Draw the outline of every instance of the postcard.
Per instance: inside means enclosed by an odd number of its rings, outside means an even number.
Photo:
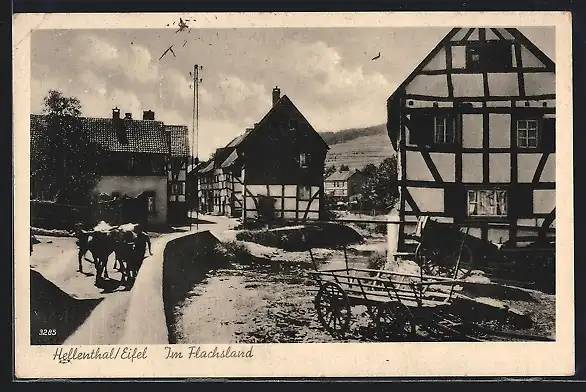
[[[160,378],[179,377],[544,376],[574,374],[571,14],[563,12],[387,12],[367,13],[15,14],[14,19],[14,278],[15,372],[18,378]]]

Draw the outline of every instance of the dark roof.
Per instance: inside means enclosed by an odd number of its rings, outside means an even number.
[[[241,135],[235,138],[226,146],[227,148],[238,147],[247,139],[259,129],[263,125],[265,121],[276,108],[282,105],[290,105],[302,118],[306,118],[303,115],[293,103],[287,96],[288,95],[283,95],[271,108],[263,117],[254,127],[249,129]],[[326,150],[330,148],[325,141],[318,134],[324,145]],[[312,130],[317,133],[308,121],[307,123]]]
[[[333,173],[324,180],[327,181],[344,181],[348,179],[354,175],[360,173],[356,171],[343,171],[341,172],[335,172]]]
[[[213,170],[214,166],[214,160],[211,160],[209,163],[202,168],[198,170],[200,174],[201,173],[205,173],[210,171]]]
[[[105,150],[119,152],[128,152],[162,154],[168,154],[170,147],[169,138],[175,139],[176,154],[184,153],[184,148],[181,133],[184,131],[177,131],[174,127],[171,132],[167,133],[164,125],[161,121],[145,120],[118,120],[125,128],[128,141],[128,144],[123,144],[120,140],[117,134],[115,124],[113,118],[104,118],[80,117],[82,129],[89,134],[90,140],[101,145]],[[47,125],[45,115],[31,114],[31,151],[39,147],[40,137],[46,129]]]
[[[230,154],[223,162],[220,166],[222,168],[226,168],[230,166],[236,162],[238,157],[238,153],[237,150],[233,150]]]
[[[189,156],[189,147],[188,130],[187,126],[179,125],[165,125],[165,130],[170,132],[171,144],[171,156]]]

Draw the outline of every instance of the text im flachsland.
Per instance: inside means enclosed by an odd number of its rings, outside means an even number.
[[[80,348],[74,347],[65,350],[61,347],[57,348],[53,356],[53,360],[62,363],[70,363],[81,360],[128,360],[132,362],[139,360],[144,360],[148,359],[148,345],[141,349],[134,347],[113,347],[108,350],[105,350],[98,347],[90,350],[84,350]],[[253,346],[246,350],[234,350],[229,346],[223,349],[216,347],[207,350],[203,349],[199,346],[189,346],[185,349],[175,347],[165,346],[162,359],[217,359],[240,358],[253,358]]]

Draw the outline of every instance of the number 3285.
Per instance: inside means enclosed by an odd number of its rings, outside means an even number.
[[[55,336],[56,334],[56,329],[40,329],[39,331],[39,335],[42,336]]]

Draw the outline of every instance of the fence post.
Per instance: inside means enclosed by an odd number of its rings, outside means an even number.
[[[396,213],[391,213],[393,214],[387,216],[388,223],[387,224],[387,263],[392,263],[394,260],[394,256],[397,252],[398,248],[399,232],[400,225],[398,223],[400,219]]]

